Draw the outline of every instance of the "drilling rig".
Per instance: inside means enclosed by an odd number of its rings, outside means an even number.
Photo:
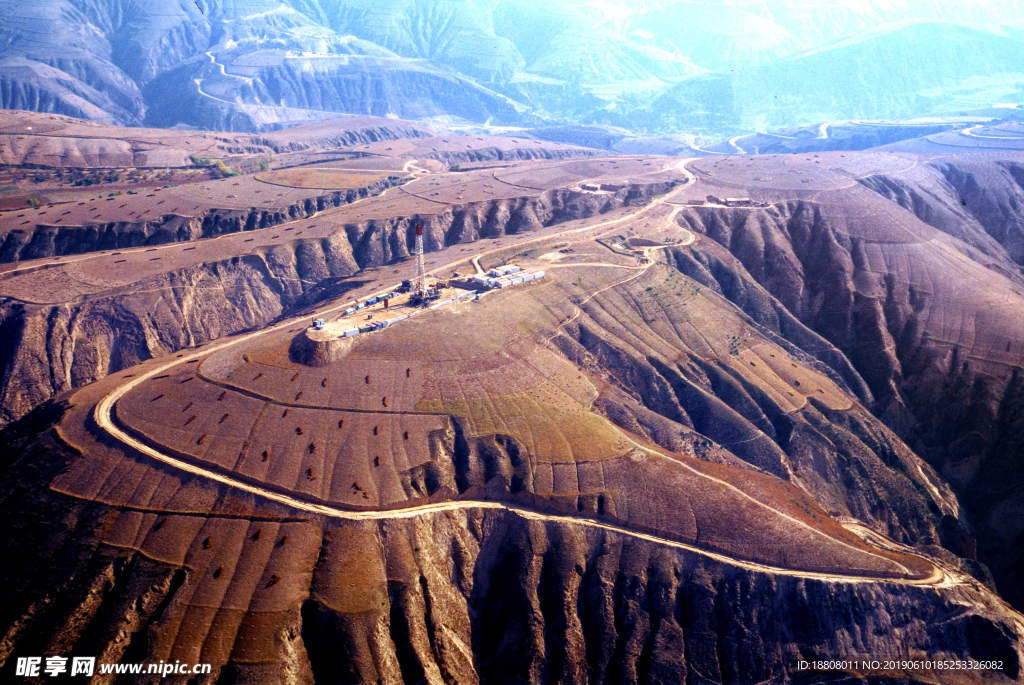
[[[423,233],[423,228],[421,223],[417,223],[415,232],[416,238],[415,248],[417,264],[416,265],[416,291],[425,298],[427,289],[424,252]]]
[[[415,306],[425,305],[431,301],[439,299],[440,295],[436,288],[427,287],[423,238],[423,228],[421,223],[416,223],[415,241],[416,273],[414,281],[409,285],[414,292],[409,302]]]

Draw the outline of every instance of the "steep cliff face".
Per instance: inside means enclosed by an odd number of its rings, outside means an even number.
[[[120,121],[127,123],[139,121],[130,114],[122,119],[109,113],[101,106],[94,105],[86,97],[103,103],[106,99],[103,95],[90,88],[72,82],[63,73],[40,64],[19,60],[23,64],[14,64],[0,70],[0,100],[5,108],[54,113],[109,123]],[[32,79],[23,78],[26,70],[31,70]]]
[[[877,235],[871,214],[843,204],[785,203],[761,210],[698,209],[685,213],[685,222],[730,251],[735,260],[677,252],[677,262],[682,270],[714,287],[775,330],[794,330],[794,323],[774,314],[781,307],[844,353],[871,392],[873,411],[955,487],[979,536],[979,557],[991,566],[1001,587],[1016,604],[1024,601],[1019,591],[1023,559],[1015,553],[1024,532],[1008,512],[1019,506],[1020,483],[1017,466],[1024,460],[1019,434],[1021,335],[1016,323],[1003,325],[998,320],[1020,321],[1011,311],[1024,305],[1024,287],[1007,250],[994,236],[1010,245],[1016,230],[1012,211],[1001,221],[992,206],[1012,207],[1015,181],[989,191],[1006,198],[1002,203],[971,195],[979,215],[993,218],[988,222],[964,218],[964,207],[948,182],[916,187],[875,179],[866,184],[895,198],[926,221],[956,236],[955,241],[890,209],[889,220],[907,227],[902,237]],[[1011,174],[1001,167],[994,172],[1009,180]],[[966,178],[947,169],[947,177]],[[846,379],[849,371],[833,366]],[[884,242],[885,257],[876,245]]]
[[[926,645],[944,652],[974,641],[970,633],[994,639],[968,647],[1001,657],[1016,678],[1016,646],[1000,620],[970,614],[945,625],[937,620],[953,607],[920,591],[830,584],[752,573],[612,534],[592,533],[570,525],[523,521],[509,515],[489,514],[382,525],[381,575],[388,567],[387,600],[372,616],[390,635],[368,636],[369,617],[348,615],[315,596],[303,606],[303,632],[313,671],[323,679],[347,682],[400,679],[411,682],[435,674],[453,682],[755,682],[797,675],[796,661],[809,655],[821,656],[832,651],[822,643],[841,644],[854,655],[912,652]],[[858,619],[848,622],[822,613],[822,607],[865,609],[864,619],[886,615],[871,631]],[[325,647],[339,642],[346,646],[343,670]],[[452,560],[431,545],[442,538],[454,540]],[[343,544],[344,533],[329,538],[324,566],[330,567],[331,545]],[[898,645],[890,632],[895,625],[904,625],[906,642]],[[324,567],[314,574],[314,586],[327,575]],[[470,663],[467,647],[477,657]]]
[[[924,222],[960,239],[988,255],[1002,259],[1008,257],[1019,265],[1024,265],[1024,216],[1020,213],[1024,203],[1024,166],[1014,161],[977,161],[958,159],[954,161],[930,162],[908,178],[877,175],[861,179],[864,185],[912,212]]]
[[[334,128],[327,124],[314,124],[307,127],[293,127],[253,137],[253,141],[279,153],[319,148],[323,149],[342,148],[363,144],[406,138],[427,137],[431,135],[431,131],[410,122],[392,119],[385,122],[349,129],[344,127]],[[379,118],[377,122],[386,121]]]
[[[34,405],[61,390],[76,387],[148,358],[271,321],[299,296],[302,280],[296,272],[296,254],[252,255],[192,269],[138,284],[138,291],[92,299],[85,302],[53,306],[41,306],[5,301],[2,327],[11,334],[11,355],[6,358],[4,398],[8,420],[29,410]],[[321,248],[307,247],[303,252],[317,252],[318,262],[326,265],[328,257]],[[337,270],[342,275],[350,275],[356,267],[351,261]]]
[[[493,161],[507,161],[541,159],[565,159],[590,156],[599,154],[597,150],[583,147],[577,148],[558,148],[552,149],[520,147],[509,150],[496,147],[478,147],[464,152],[458,151],[440,151],[426,155],[429,158],[438,160],[452,167],[456,167],[460,164]]]
[[[324,210],[353,202],[358,199],[378,194],[404,181],[400,176],[390,176],[361,188],[336,191],[273,210],[254,208],[247,211],[212,209],[198,216],[165,215],[158,221],[121,221],[77,226],[35,225],[28,229],[7,232],[0,243],[0,261],[6,262],[84,253],[103,250],[181,242],[218,236],[226,233],[267,228],[284,222],[307,217]]]
[[[2,420],[8,422],[60,391],[80,386],[148,358],[266,323],[300,306],[339,293],[333,282],[370,266],[378,266],[409,257],[414,217],[396,217],[345,226],[326,240],[300,240],[266,251],[199,265],[135,283],[131,287],[96,294],[68,304],[42,306],[6,298],[0,302],[0,329],[5,330],[4,381]],[[430,218],[425,238],[428,249],[521,231],[604,212],[628,202],[639,202],[667,189],[669,185],[653,184],[626,188],[614,195],[596,195],[563,190],[546,192],[537,197],[492,201],[450,207]],[[210,220],[210,230],[246,229],[240,218]],[[297,207],[296,211],[315,211],[315,205]]]
[[[947,355],[901,347],[903,394],[920,422],[916,430],[906,432],[909,440],[958,490],[978,529],[981,556],[991,565],[1009,599],[1019,606],[1024,602],[1019,580],[1024,572],[1024,556],[1019,551],[1024,529],[1012,513],[1021,506],[1020,464],[1024,463],[1024,423],[1020,407],[1024,406],[1024,390],[1020,359],[1013,359],[997,370],[981,367],[968,349],[957,346]],[[923,221],[983,252],[998,270],[1020,284],[1020,265],[1024,263],[1024,223],[1019,209],[1024,205],[1024,168],[1012,161],[959,160],[932,164],[913,179],[867,178],[864,184],[912,212]],[[1019,338],[1005,341],[1005,352],[1019,348]],[[1019,296],[1024,287],[1016,285],[1012,294]]]

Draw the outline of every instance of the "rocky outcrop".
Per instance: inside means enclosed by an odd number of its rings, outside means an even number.
[[[341,359],[351,347],[352,339],[340,338],[334,333],[327,331],[322,333],[307,330],[296,336],[290,345],[289,356],[293,361],[315,367],[325,367]]]

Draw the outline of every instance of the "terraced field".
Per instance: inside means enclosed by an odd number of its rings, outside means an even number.
[[[320,189],[359,188],[368,186],[386,177],[386,172],[344,168],[315,167],[309,168],[287,169],[257,174],[255,178],[264,183],[283,187]]]
[[[309,368],[293,362],[283,345],[246,352],[244,347],[221,352],[138,385],[116,404],[116,422],[148,444],[203,467],[309,501],[334,505],[387,507],[472,493],[495,473],[513,498],[527,492],[551,507],[597,515],[746,559],[812,571],[852,571],[873,575],[930,575],[928,563],[872,549],[837,525],[801,491],[738,467],[721,465],[716,472],[689,455],[663,453],[592,411],[599,392],[592,379],[540,341],[571,312],[560,306],[572,285],[560,279],[425,315],[359,339],[344,358],[327,367]],[[847,410],[855,403],[825,376],[778,361],[780,375],[764,370],[779,386],[801,388],[800,393],[829,393],[822,401]],[[637,297],[648,273],[623,281],[616,269],[595,269],[584,286],[604,291],[585,311],[596,319],[617,296]],[[710,360],[729,344],[728,328],[720,325],[701,356]],[[675,324],[680,314],[694,329],[701,307],[673,308]],[[755,353],[737,357],[734,367],[762,381],[765,377],[746,371]],[[789,358],[780,347],[759,343],[766,354]],[[464,456],[455,442],[456,432],[473,445]],[[664,507],[678,497],[701,506]],[[648,321],[646,329],[663,339],[667,332]],[[457,340],[443,333],[455,329],[463,331]],[[800,407],[791,400],[784,408],[793,412]]]
[[[606,674],[605,655],[640,654],[638,672],[720,680],[731,649],[750,656],[737,682],[798,678],[789,656],[878,657],[898,634],[908,654],[1002,660],[1003,668],[961,682],[1014,682],[1024,658],[1024,619],[994,591],[976,555],[970,517],[1015,506],[1014,494],[994,487],[992,503],[963,498],[949,483],[1016,476],[986,455],[999,446],[1012,455],[1024,285],[1013,262],[1013,228],[987,233],[981,219],[1014,202],[1014,159],[960,161],[889,152],[698,159],[608,155],[524,139],[434,135],[400,123],[385,131],[353,122],[299,126],[294,147],[283,132],[250,141],[268,160],[263,171],[75,204],[0,212],[10,264],[1,269],[6,454],[0,543],[26,551],[2,570],[13,599],[0,660],[33,648],[45,634],[113,661],[156,659],[210,662],[222,682],[499,682],[496,653]],[[413,277],[416,227],[422,225],[429,282],[450,281],[432,307],[415,308],[403,297],[347,312]],[[511,262],[544,278],[474,294],[473,275]],[[213,134],[188,133],[181,149],[221,149]],[[1002,184],[1000,194],[970,195],[970,177]],[[924,207],[922,197],[945,197],[941,177],[965,193]],[[979,549],[1009,538],[1015,533],[993,527]],[[955,447],[956,461],[944,462],[936,435]],[[997,588],[1016,575],[1012,563],[998,569]],[[935,681],[928,669],[895,676]],[[943,432],[922,429],[944,416]]]

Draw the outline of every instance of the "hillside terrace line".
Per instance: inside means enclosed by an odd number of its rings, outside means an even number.
[[[177,358],[125,383],[104,397],[94,408],[93,415],[99,426],[117,440],[149,457],[178,469],[281,503],[293,508],[332,517],[358,520],[408,517],[467,508],[501,508],[525,517],[595,527],[691,551],[731,564],[768,572],[840,582],[861,582],[880,581],[924,585],[933,585],[951,582],[946,572],[931,563],[932,572],[925,577],[869,577],[780,568],[739,559],[674,540],[631,530],[622,526],[583,518],[540,513],[518,506],[486,501],[464,501],[430,504],[389,511],[352,511],[308,501],[183,461],[162,453],[121,430],[112,419],[111,412],[115,403],[133,388],[159,373],[181,364],[265,334],[295,326],[295,317],[267,329],[250,333]],[[515,245],[555,240],[565,234],[587,231],[633,218],[660,203],[654,202],[624,217],[554,234],[532,238]],[[432,270],[436,272],[464,262],[464,258]],[[348,309],[345,305],[333,305],[322,312]],[[490,251],[495,252],[506,250],[509,246],[504,245]],[[393,290],[385,289],[374,295],[378,297]],[[476,265],[487,252],[476,256]],[[648,448],[640,446],[644,450],[650,452]]]

